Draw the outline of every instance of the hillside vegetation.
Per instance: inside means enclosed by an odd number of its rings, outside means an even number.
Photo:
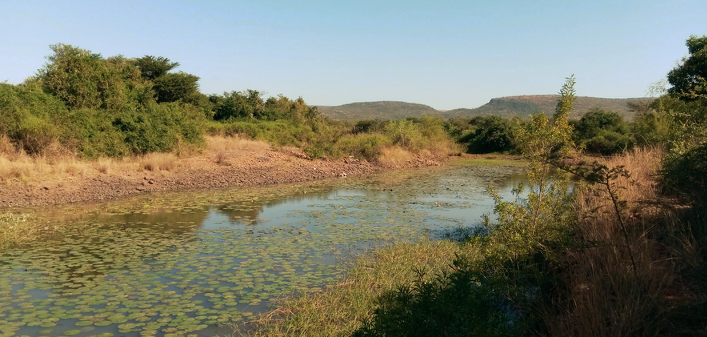
[[[485,116],[518,117],[527,117],[533,114],[544,112],[549,113],[554,111],[559,95],[523,95],[494,98],[487,103],[477,108],[462,108],[444,111],[435,109],[427,105],[403,102],[389,101],[351,103],[338,106],[317,106],[322,115],[337,120],[352,120],[375,119],[385,120],[411,117],[415,118],[427,115],[445,118]],[[575,104],[575,109],[570,117],[572,119],[579,119],[586,113],[593,109],[598,109],[616,112],[627,120],[632,120],[635,114],[629,107],[629,103],[636,104],[648,104],[654,98],[613,98],[577,97]]]
[[[409,117],[421,117],[425,115],[439,115],[440,112],[429,106],[421,104],[393,101],[379,101],[377,102],[359,102],[346,104],[338,106],[317,106],[318,110],[325,116],[337,120],[353,120],[376,119],[386,120],[393,119],[401,119]]]

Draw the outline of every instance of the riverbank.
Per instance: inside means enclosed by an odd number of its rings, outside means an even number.
[[[293,147],[273,148],[263,142],[221,137],[209,137],[207,149],[203,152],[177,157],[172,154],[154,154],[150,156],[122,160],[76,161],[56,160],[51,161],[40,158],[4,162],[5,179],[0,189],[0,209],[64,204],[82,202],[112,200],[154,192],[190,191],[204,189],[260,186],[362,176],[393,169],[439,166],[448,159],[425,151],[418,154],[413,154],[398,148],[387,149],[379,160],[372,162],[351,158],[340,160],[312,160],[300,150]],[[474,156],[463,156],[468,159]]]
[[[527,319],[510,335],[524,335],[531,332],[549,336],[597,336],[645,334],[694,335],[703,329],[704,270],[702,247],[705,236],[693,230],[704,226],[703,217],[682,207],[676,207],[660,193],[654,174],[660,167],[662,151],[640,150],[600,161],[604,166],[625,168],[631,175],[614,178],[612,186],[619,189],[623,207],[618,219],[608,192],[599,185],[582,187],[572,203],[578,220],[568,225],[577,243],[557,249],[554,261],[544,261],[550,268],[540,269],[531,263],[514,266],[521,275],[530,275],[541,270],[550,287],[530,302],[513,303]],[[442,317],[464,329],[512,329],[507,320],[489,321],[481,314],[499,307],[495,304],[476,312],[474,297],[454,287],[456,280],[466,285],[461,260],[469,263],[472,276],[494,264],[480,240],[459,244],[443,240],[434,242],[422,240],[418,243],[398,243],[359,257],[345,278],[321,291],[280,299],[275,310],[236,330],[251,336],[383,336],[405,336],[410,322],[395,320],[411,317],[426,324],[425,317],[435,323]],[[486,284],[503,296],[528,285],[539,288],[532,278],[518,282],[511,278],[500,283]],[[419,335],[433,335],[421,331]],[[479,335],[507,335],[482,333]]]

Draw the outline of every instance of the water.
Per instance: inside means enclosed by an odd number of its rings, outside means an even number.
[[[372,248],[398,240],[418,240],[423,237],[442,238],[478,225],[482,215],[491,213],[493,201],[485,191],[489,184],[508,198],[511,183],[518,181],[522,169],[515,167],[453,167],[386,174],[367,179],[262,188],[144,196],[116,203],[93,204],[41,210],[50,222],[64,222],[76,229],[72,235],[4,253],[0,258],[0,331],[3,336],[153,336],[230,334],[229,324],[237,324],[269,309],[270,300],[296,292],[315,291],[342,276],[351,258]]]

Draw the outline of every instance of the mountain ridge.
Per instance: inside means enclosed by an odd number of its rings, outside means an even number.
[[[354,102],[337,106],[316,106],[322,115],[337,120],[386,119],[399,119],[409,117],[421,117],[425,115],[438,116],[443,118],[485,116],[493,115],[505,117],[526,117],[532,114],[544,112],[550,115],[554,112],[559,95],[547,94],[549,95],[521,95],[492,98],[487,104],[474,108],[460,108],[449,110],[438,110],[424,104],[395,101]],[[575,109],[570,118],[580,118],[587,112],[595,108],[617,112],[625,118],[631,120],[635,113],[629,109],[628,103],[647,104],[655,98],[605,98],[582,96],[578,96],[574,103]]]

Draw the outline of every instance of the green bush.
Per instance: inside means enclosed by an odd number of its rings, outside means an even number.
[[[468,143],[467,152],[472,153],[508,152],[515,149],[512,139],[512,132],[510,120],[496,116],[483,116],[473,118],[469,123],[475,126],[474,131],[468,133],[460,138],[460,143]]]
[[[392,144],[392,142],[386,136],[379,134],[360,134],[356,135],[344,136],[337,141],[335,145],[336,150],[332,152],[341,156],[353,156],[359,159],[364,159],[370,161],[374,160],[380,157],[383,148]]]
[[[591,153],[605,155],[612,155],[632,148],[635,142],[631,133],[630,125],[624,121],[622,116],[615,112],[598,109],[593,109],[587,113],[578,121],[572,123],[574,131],[573,134],[574,141]]]
[[[683,196],[689,201],[699,207],[704,207],[707,203],[707,143],[694,148],[682,154],[673,153],[666,156],[663,163],[663,168],[660,173],[660,176],[663,188],[670,192],[676,193]]]
[[[66,121],[68,129],[72,129],[72,133],[63,135],[63,143],[67,144],[78,151],[83,158],[97,158],[102,156],[115,157],[117,158],[132,154],[124,139],[124,135],[112,124],[113,114],[105,110],[97,110],[85,108],[84,109],[72,110]]]
[[[423,135],[419,128],[410,120],[395,120],[389,122],[385,127],[384,134],[391,140],[393,144],[397,145],[412,151],[417,151],[422,149],[426,143]]]
[[[159,104],[153,103],[140,110],[130,111],[117,116],[112,123],[115,128],[121,132],[125,144],[132,154],[144,154],[152,152],[168,152],[176,148],[180,140],[189,144],[200,145],[203,141],[203,116],[194,108],[176,103]]]
[[[65,133],[61,122],[67,113],[67,109],[61,101],[55,97],[44,93],[34,86],[17,86],[1,83],[0,88],[0,135],[4,134],[20,149],[31,155],[38,154],[43,154],[45,149],[53,142],[57,141],[60,135]]]

